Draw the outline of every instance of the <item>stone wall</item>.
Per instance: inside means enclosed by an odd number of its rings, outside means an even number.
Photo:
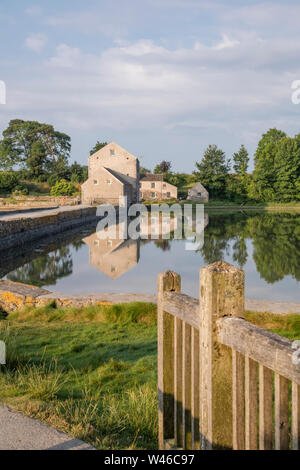
[[[46,196],[13,196],[14,202],[9,199],[0,197],[0,210],[2,211],[11,210],[48,208],[60,206],[70,206],[76,205],[80,202],[80,198],[76,197],[64,196],[58,197],[50,196],[44,195]]]
[[[50,213],[26,216],[15,219],[6,218],[0,219],[0,250],[6,250],[15,246],[19,246],[46,236],[57,234],[78,226],[83,225],[97,219],[96,214],[97,207],[76,207],[72,208],[61,209]]]

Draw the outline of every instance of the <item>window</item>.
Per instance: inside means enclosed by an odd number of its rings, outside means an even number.
[[[155,189],[155,183],[152,183],[151,186],[152,189]]]
[[[94,180],[94,185],[98,185],[98,180]]]
[[[116,150],[112,149],[110,151],[110,156],[115,156],[115,151]]]
[[[155,198],[155,193],[153,192],[151,192],[151,198]]]
[[[171,193],[169,192],[167,192],[167,198],[170,198],[171,197]]]
[[[100,242],[99,244],[99,240],[94,240],[94,244],[95,246],[99,246]]]
[[[107,184],[110,185],[111,185],[111,180],[107,180]]]
[[[201,196],[201,192],[199,192],[197,193],[200,198]]]
[[[163,189],[166,189],[166,184],[163,184]]]

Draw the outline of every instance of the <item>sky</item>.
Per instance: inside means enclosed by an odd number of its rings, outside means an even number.
[[[173,171],[192,172],[208,144],[215,144],[224,150],[228,159],[244,143],[251,157],[250,171],[253,167],[253,155],[261,135],[273,126],[293,135],[300,132],[300,105],[293,104],[291,98],[291,85],[294,80],[300,80],[300,32],[299,27],[300,5],[298,0],[276,1],[218,0],[57,0],[38,2],[23,0],[0,1],[0,79],[7,84],[7,105],[0,105],[0,134],[12,119],[35,120],[53,124],[57,130],[69,134],[72,139],[72,160],[86,165],[90,150],[97,141],[114,141],[141,159],[142,165],[151,169],[162,160],[172,161]]]

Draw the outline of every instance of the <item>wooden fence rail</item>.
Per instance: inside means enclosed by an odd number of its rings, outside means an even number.
[[[179,275],[170,271],[160,275],[158,279],[158,377],[159,399],[159,445],[161,449],[196,449],[209,450],[215,448],[242,450],[300,449],[300,366],[293,361],[294,352],[291,341],[245,321],[244,316],[244,271],[224,262],[218,262],[200,270],[199,301],[181,293],[181,280]]]

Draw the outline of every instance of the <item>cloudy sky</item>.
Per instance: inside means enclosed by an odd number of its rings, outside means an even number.
[[[300,1],[193,0],[64,0],[37,2],[25,0],[2,1],[0,12],[0,79],[7,83],[7,105],[0,105],[0,131],[2,132],[10,119],[17,118],[44,121],[72,136],[72,159],[86,164],[90,149],[97,140],[115,141],[142,159],[143,165],[151,168],[162,159],[172,160],[174,171],[193,171],[195,160],[200,160],[207,145],[213,142],[224,149],[229,158],[243,142],[252,156],[260,135],[270,127],[278,127],[293,135],[300,132],[300,107],[291,103],[291,85],[294,80],[300,80],[300,33],[299,29]]]

